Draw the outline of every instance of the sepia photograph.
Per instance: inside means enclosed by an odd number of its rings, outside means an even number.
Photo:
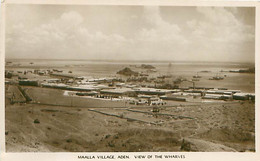
[[[4,132],[6,152],[141,152],[223,152],[256,153],[255,96],[256,91],[255,84],[255,52],[256,8],[248,6],[177,6],[155,5],[110,5],[44,4],[6,4],[5,9],[4,96],[4,102],[5,128]]]

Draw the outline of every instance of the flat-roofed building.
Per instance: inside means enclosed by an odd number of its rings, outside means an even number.
[[[162,89],[148,88],[135,88],[134,91],[136,91],[137,94],[153,95],[163,95],[170,94],[171,92],[171,90]]]
[[[136,96],[135,91],[129,88],[119,88],[115,89],[111,89],[101,90],[100,93],[101,94],[108,96],[113,96],[111,97],[116,96],[114,97],[123,96]]]
[[[19,85],[28,86],[38,86],[39,84],[38,80],[20,80],[19,83]]]

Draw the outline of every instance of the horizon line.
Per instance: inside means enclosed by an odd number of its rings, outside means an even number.
[[[210,61],[212,60],[207,61],[189,60],[132,60],[134,59],[128,60],[124,59],[120,60],[108,59],[71,59],[63,58],[65,59],[49,58],[5,58],[5,62],[7,60],[42,60],[63,61],[69,61],[67,60],[74,61],[100,61],[117,62],[150,62],[162,62],[166,63],[183,62],[189,62],[204,63],[208,63],[212,62],[217,63],[251,63],[255,64],[255,60],[253,61]]]

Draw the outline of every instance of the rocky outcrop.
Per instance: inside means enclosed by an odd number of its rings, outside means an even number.
[[[130,68],[127,67],[117,72],[117,74],[123,75],[127,76],[138,75],[138,72],[135,72],[130,69]]]
[[[155,67],[151,65],[142,64],[141,67],[141,68],[148,69],[155,69]]]

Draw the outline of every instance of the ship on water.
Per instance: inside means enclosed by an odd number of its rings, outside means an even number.
[[[215,77],[214,75],[211,79],[210,77],[209,80],[223,80],[225,78],[218,75],[220,74],[218,72]]]
[[[202,78],[200,77],[202,76],[198,75],[198,71],[197,74],[192,77],[195,78]]]

